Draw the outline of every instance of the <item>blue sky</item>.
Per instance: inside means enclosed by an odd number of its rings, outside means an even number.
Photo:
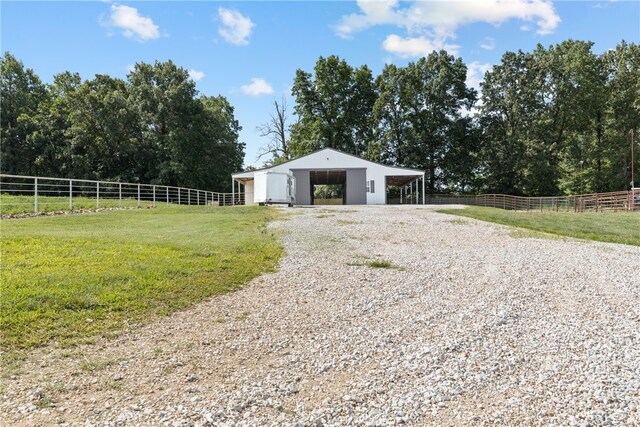
[[[0,4],[1,22],[1,49],[12,53],[46,82],[50,82],[55,74],[66,70],[79,72],[84,79],[91,79],[96,73],[125,78],[129,68],[135,63],[171,60],[190,71],[199,91],[207,95],[225,95],[233,105],[242,128],[241,140],[247,144],[245,163],[259,165],[266,159],[257,160],[258,150],[268,142],[259,136],[255,127],[268,120],[274,100],[289,95],[296,68],[311,71],[318,57],[336,54],[355,66],[366,64],[377,74],[386,63],[405,64],[435,49],[443,48],[463,58],[469,67],[469,83],[477,86],[483,72],[498,62],[505,51],[521,49],[529,52],[539,43],[550,45],[570,38],[594,41],[594,51],[601,54],[623,40],[640,43],[640,1],[596,1],[498,0],[417,2],[379,1],[293,1],[155,2],[150,1],[92,2],[16,2],[3,0]]]

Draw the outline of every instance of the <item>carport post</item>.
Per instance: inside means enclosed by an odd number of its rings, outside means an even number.
[[[403,190],[402,186],[401,188],[400,186],[400,204],[402,204]]]
[[[234,203],[235,197],[235,181],[232,177],[232,198],[231,202],[232,206],[236,203]]]
[[[423,173],[422,180],[422,194],[423,198],[422,203],[424,205],[426,204],[425,197],[425,178]]]

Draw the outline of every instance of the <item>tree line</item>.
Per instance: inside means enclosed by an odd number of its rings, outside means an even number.
[[[213,191],[230,191],[229,175],[242,168],[245,145],[237,139],[241,128],[234,116],[234,109],[223,96],[204,96],[199,94],[187,71],[171,62],[137,63],[125,80],[97,74],[94,79],[83,81],[78,73],[65,72],[55,75],[51,84],[44,84],[36,74],[8,52],[0,59],[1,144],[0,149],[0,169],[7,174],[64,177],[82,179],[111,180],[191,187]]]
[[[353,67],[337,56],[319,57],[313,73],[296,70],[293,88],[295,123],[285,127],[286,105],[275,103],[275,115],[261,128],[263,135],[273,137],[265,151],[274,155],[269,164],[278,163],[321,148],[330,147],[387,164],[425,170],[429,192],[489,192],[532,195],[553,195],[586,192],[616,191],[628,188],[631,178],[631,130],[637,134],[640,123],[640,49],[637,44],[622,42],[614,49],[597,56],[591,42],[568,40],[546,48],[540,45],[532,52],[506,52],[499,63],[485,74],[480,93],[466,84],[467,68],[463,61],[443,51],[435,52],[403,67],[389,64],[376,77],[367,66]]]
[[[543,195],[612,191],[628,188],[631,178],[631,131],[637,135],[640,125],[640,46],[622,41],[615,49],[595,55],[592,42],[569,40],[546,48],[540,45],[532,52],[506,52],[499,63],[485,73],[480,94],[466,84],[468,68],[463,61],[442,50],[401,67],[388,63],[377,77],[366,65],[355,68],[337,56],[319,57],[312,73],[297,69],[293,86],[295,124],[288,124],[286,100],[276,101],[271,120],[260,128],[260,133],[271,140],[261,154],[272,154],[268,164],[279,163],[327,146],[386,164],[425,170],[429,192],[497,193]],[[245,145],[238,140],[240,126],[228,101],[223,96],[211,97],[199,94],[187,71],[170,62],[138,63],[124,80],[102,75],[83,81],[77,73],[62,72],[48,85],[8,52],[0,58],[0,168],[2,173],[125,181],[194,187],[214,191],[229,191],[229,174],[242,168]]]

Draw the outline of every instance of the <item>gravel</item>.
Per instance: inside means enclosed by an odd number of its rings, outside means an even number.
[[[271,225],[280,229],[287,253],[278,271],[255,279],[242,290],[214,298],[145,326],[134,326],[117,337],[70,349],[51,347],[30,352],[18,370],[6,373],[1,386],[0,424],[47,425],[291,426],[484,425],[640,425],[640,247],[571,240],[512,237],[509,228],[435,213],[429,206],[366,207],[294,208],[290,217]],[[371,268],[370,261],[389,261],[390,268]]]

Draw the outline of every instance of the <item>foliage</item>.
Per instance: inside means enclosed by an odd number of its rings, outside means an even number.
[[[43,85],[31,69],[27,69],[9,53],[0,59],[2,107],[2,146],[0,152],[3,172],[13,174],[65,177],[80,179],[114,180],[194,187],[211,191],[225,191],[229,189],[229,174],[241,169],[244,155],[244,144],[238,141],[240,127],[234,116],[233,108],[224,97],[200,97],[186,70],[169,61],[151,64],[137,63],[125,81],[105,75],[96,75],[93,80],[83,81],[77,73],[64,72],[55,76],[51,85]]]
[[[426,170],[429,193],[449,192],[525,194],[535,196],[624,190],[630,185],[631,177],[630,131],[640,132],[640,45],[622,41],[616,48],[599,55],[592,52],[593,42],[568,40],[545,48],[541,44],[532,52],[506,52],[499,63],[485,74],[479,103],[474,90],[465,85],[467,69],[463,62],[444,51],[434,52],[403,67],[387,64],[371,86],[371,74],[365,66],[356,69],[337,57],[318,58],[313,74],[297,69],[292,93],[297,103],[295,109],[298,120],[291,128],[291,150],[295,157],[323,147],[332,147],[382,163]],[[636,150],[635,164],[639,164],[640,148]]]
[[[621,42],[616,49],[599,56],[593,53],[591,42],[568,40],[547,49],[540,45],[532,53],[508,52],[503,55],[501,63],[486,73],[482,88],[482,104],[480,118],[482,137],[482,147],[479,151],[479,191],[513,194],[546,195],[612,191],[626,189],[630,180],[630,142],[628,136],[632,129],[637,133],[640,122],[640,50],[638,45]]]
[[[46,100],[48,94],[45,86],[32,69],[24,69],[23,64],[7,52],[0,62],[0,112],[0,138],[3,144],[0,144],[1,166],[4,173],[34,173],[35,158],[42,149],[27,138],[34,130],[30,118],[37,114],[39,105]]]
[[[380,121],[380,146],[388,159],[393,159],[394,164],[411,168],[427,170],[427,183],[429,192],[433,193],[444,187],[446,177],[445,166],[453,147],[464,141],[470,122],[462,117],[463,109],[470,109],[475,101],[476,95],[474,90],[467,88],[465,81],[467,69],[460,58],[455,58],[444,51],[434,52],[424,58],[409,63],[406,68],[398,68],[392,65],[386,67],[376,82],[380,95],[375,106],[376,116]]]
[[[89,215],[71,215],[2,221],[2,253],[0,279],[2,295],[0,325],[3,349],[29,348],[57,341],[63,344],[71,344],[116,331],[131,323],[146,322],[214,295],[236,289],[264,271],[275,268],[283,249],[265,225],[279,214],[273,209],[252,207],[220,208],[210,207],[163,206],[153,209],[103,212]]]
[[[510,211],[496,208],[478,207],[467,207],[463,209],[442,209],[437,212],[461,216],[547,233],[576,238],[640,246],[640,229],[638,225],[639,214],[635,212],[587,213],[528,212]]]
[[[314,185],[314,199],[342,199],[344,190],[343,185],[334,185]]]
[[[297,69],[292,92],[296,99],[295,113],[298,117],[298,122],[291,126],[291,140],[289,146],[292,155],[297,157],[322,148],[332,148],[356,155],[363,155],[372,139],[373,130],[372,111],[375,100],[375,93],[372,74],[369,68],[365,66],[355,69],[344,60],[332,55],[327,58],[319,57],[314,69],[315,76],[302,70]]]

